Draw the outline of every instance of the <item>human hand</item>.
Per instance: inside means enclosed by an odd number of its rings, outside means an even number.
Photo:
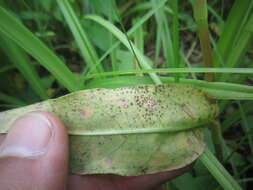
[[[55,116],[46,112],[32,112],[18,119],[12,126],[8,134],[6,135],[0,134],[0,186],[1,190],[65,190],[69,189],[74,190],[101,190],[99,189],[108,190],[138,190],[161,190],[161,184],[185,172],[190,166],[177,170],[134,177],[126,177],[109,174],[103,175],[99,174],[95,175],[84,175],[82,176],[69,174],[68,169],[68,135],[62,122]]]

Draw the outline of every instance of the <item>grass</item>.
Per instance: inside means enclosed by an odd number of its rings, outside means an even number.
[[[221,148],[224,158],[221,162],[216,159],[220,155],[215,152],[216,138],[212,139],[210,130],[206,131],[207,142],[208,148],[190,172],[172,181],[168,186],[173,190],[190,189],[219,189],[248,189],[252,186],[253,160],[252,124],[253,76],[252,60],[253,54],[252,48],[253,20],[253,4],[252,0],[210,1],[200,0],[178,1],[157,0],[121,1],[108,0],[107,5],[100,1],[72,1],[66,0],[46,1],[25,0],[13,4],[9,1],[3,0],[0,3],[0,54],[2,58],[0,69],[1,85],[0,102],[1,110],[22,106],[82,89],[105,87],[109,88],[147,84],[178,83],[185,83],[203,87],[211,94],[220,100],[220,129],[217,134],[222,134],[223,143]],[[180,181],[188,185],[185,187]]]

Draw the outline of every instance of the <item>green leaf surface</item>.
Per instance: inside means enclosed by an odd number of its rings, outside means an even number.
[[[111,173],[130,176],[153,173],[181,168],[193,162],[203,151],[205,147],[203,139],[203,128],[218,116],[218,109],[217,105],[202,88],[195,87],[191,85],[179,84],[156,85],[107,89],[99,88],[75,92],[59,98],[46,101],[25,107],[0,113],[0,132],[4,133],[8,131],[10,125],[14,122],[16,118],[25,113],[36,110],[42,110],[51,112],[58,116],[64,123],[70,136],[70,165],[72,173],[84,174],[107,173]]]

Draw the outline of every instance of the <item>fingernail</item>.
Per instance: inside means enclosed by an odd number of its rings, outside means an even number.
[[[48,145],[51,137],[52,137],[52,125],[46,116],[38,112],[32,112],[20,118],[13,124],[4,141],[0,147],[0,157],[11,157],[32,158],[36,158],[43,155],[47,152]]]

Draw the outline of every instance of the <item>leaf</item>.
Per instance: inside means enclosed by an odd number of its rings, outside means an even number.
[[[73,173],[83,174],[106,173],[112,173],[129,176],[160,172],[160,171],[171,170],[183,167],[194,161],[203,151],[205,146],[203,140],[202,127],[206,126],[218,116],[218,107],[214,100],[211,99],[205,91],[200,88],[189,85],[181,84],[156,85],[133,87],[127,87],[112,89],[94,89],[75,92],[59,98],[0,113],[0,121],[1,125],[0,132],[7,132],[10,125],[17,118],[25,113],[36,110],[42,110],[51,112],[58,116],[64,123],[70,135],[70,166]]]

